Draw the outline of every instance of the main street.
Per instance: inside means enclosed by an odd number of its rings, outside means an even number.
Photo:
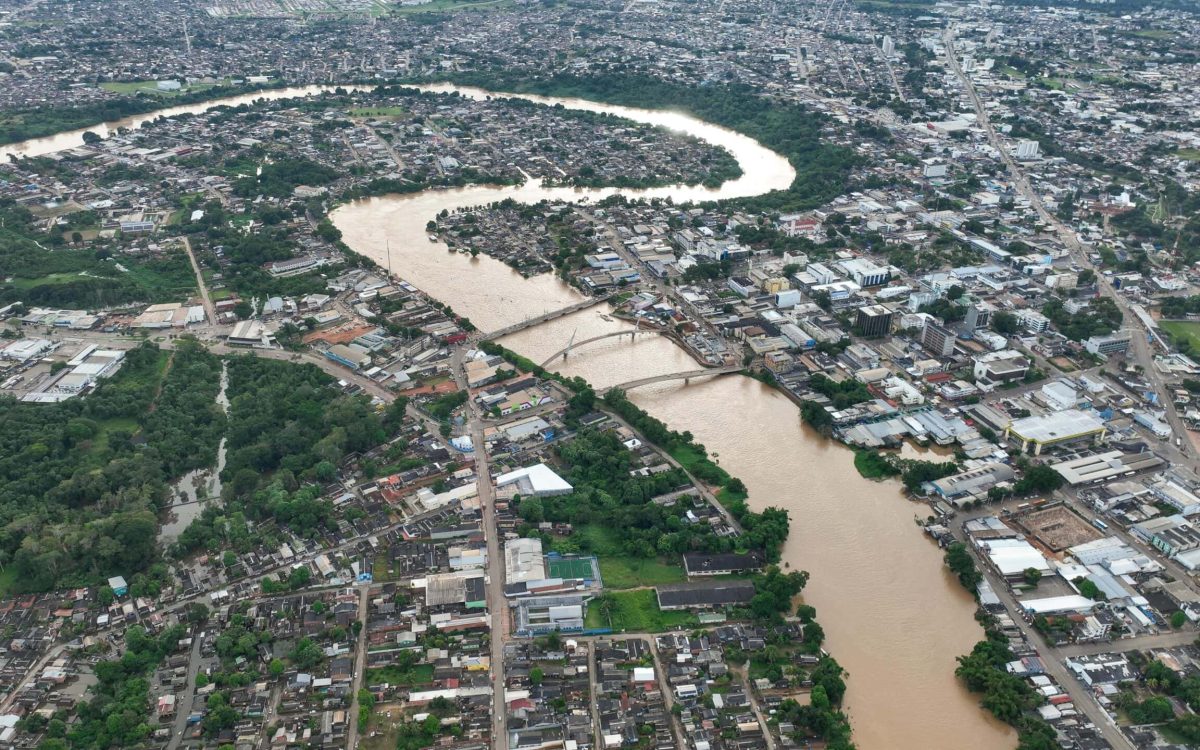
[[[1092,270],[1096,275],[1099,291],[1114,301],[1132,335],[1128,357],[1142,368],[1142,372],[1158,394],[1158,402],[1164,406],[1169,423],[1175,435],[1186,436],[1187,431],[1175,408],[1164,377],[1154,366],[1153,352],[1147,339],[1152,332],[1142,329],[1139,318],[1126,298],[1115,291],[1107,277],[1097,269],[1076,232],[1047,210],[1041,197],[1033,187],[1026,174],[992,124],[985,106],[972,80],[962,68],[954,49],[955,33],[952,23],[943,32],[946,57],[951,69],[963,86],[976,113],[977,123],[983,130],[990,144],[1006,167],[1015,188],[1028,202],[1045,225],[1052,228],[1069,253],[1073,262],[1080,268]],[[1195,449],[1190,440],[1182,440],[1179,451],[1194,470],[1198,467]]]
[[[1015,597],[1003,580],[997,581],[965,536],[963,525],[970,516],[957,519],[950,527],[956,539],[966,545],[980,570],[984,572],[1014,623],[1019,627],[1026,638],[1045,657],[1041,660],[1045,670],[1071,698],[1077,710],[1086,715],[1112,747],[1118,749],[1134,750],[1134,745],[1119,729],[1086,688],[1075,678],[1042,635],[1025,620],[1022,610]]]
[[[477,402],[469,398],[467,402],[468,414],[467,429],[473,444],[478,499],[481,505],[488,560],[487,565],[488,574],[486,600],[490,618],[490,658],[493,681],[493,717],[495,728],[492,747],[496,750],[507,750],[508,740],[506,724],[507,714],[505,698],[504,645],[508,638],[507,604],[504,594],[504,566],[494,508],[495,497],[485,440],[483,416]],[[465,368],[466,349],[461,347],[455,350],[452,360],[452,371],[459,388],[469,393]]]

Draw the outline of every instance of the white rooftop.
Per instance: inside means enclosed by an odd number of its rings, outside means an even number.
[[[1013,422],[1010,429],[1013,433],[1024,439],[1042,443],[1049,443],[1065,440],[1098,432],[1104,429],[1104,424],[1094,414],[1075,409],[1071,409],[1044,415],[1027,417]]]

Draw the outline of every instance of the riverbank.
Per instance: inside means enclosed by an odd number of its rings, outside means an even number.
[[[744,480],[752,510],[778,504],[795,519],[781,553],[784,566],[812,573],[803,598],[819,610],[826,629],[826,647],[850,673],[845,709],[854,724],[855,743],[864,750],[925,750],[931,747],[969,747],[1000,750],[1016,745],[1013,732],[978,709],[976,701],[952,678],[956,656],[980,639],[972,601],[943,569],[938,551],[913,524],[908,504],[898,502],[898,486],[863,480],[852,467],[852,454],[803,426],[791,401],[752,378],[724,378],[679,384],[648,385],[629,394],[634,404],[680,431],[690,431],[718,465]],[[496,330],[581,301],[579,294],[549,274],[525,278],[496,259],[447,253],[444,244],[429,241],[425,223],[440,212],[505,200],[540,201],[547,191],[467,188],[361,201],[339,208],[330,216],[351,248],[379,263],[391,262],[399,275],[434,298],[447,300],[484,329]],[[718,138],[740,160],[745,176],[714,191],[691,188],[643,191],[628,197],[669,198],[674,202],[731,199],[788,187],[797,173],[788,161],[744,136],[679,114],[625,108],[619,113],[632,119],[645,118],[704,137]],[[660,336],[604,339],[552,367],[564,377],[580,376],[597,388],[696,368],[689,355]],[[533,362],[544,361],[569,342],[629,328],[628,324],[598,315],[594,310],[575,313],[504,338],[501,344]],[[595,200],[617,192],[573,191],[571,201]],[[543,103],[608,108],[591,101],[540,99]]]

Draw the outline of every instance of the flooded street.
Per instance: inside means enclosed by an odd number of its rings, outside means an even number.
[[[211,499],[219,497],[222,489],[220,474],[225,467],[227,454],[227,438],[222,437],[218,447],[217,461],[215,468],[197,469],[185,474],[174,487],[173,504],[165,512],[169,520],[161,525],[159,533],[159,543],[168,544],[176,539],[201,513]],[[220,380],[220,388],[215,401],[220,405],[223,412],[228,413],[230,403],[227,396],[228,378],[227,364],[223,364]]]

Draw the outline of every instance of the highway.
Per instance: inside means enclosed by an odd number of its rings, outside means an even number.
[[[978,123],[983,129],[990,144],[1004,164],[1016,189],[1029,203],[1044,224],[1053,229],[1077,266],[1095,272],[1099,291],[1112,299],[1124,317],[1126,326],[1134,330],[1128,357],[1142,368],[1143,374],[1158,394],[1158,401],[1166,410],[1167,420],[1175,434],[1185,437],[1188,433],[1174,406],[1164,376],[1155,368],[1146,330],[1131,321],[1138,321],[1128,301],[1113,288],[1110,281],[1092,263],[1086,248],[1073,230],[1048,211],[1023,170],[995,129],[974,84],[962,69],[954,48],[955,29],[950,25],[942,32],[947,60],[953,72],[962,84],[974,108]],[[1193,470],[1197,470],[1196,451],[1190,440],[1183,440],[1180,452]]]

